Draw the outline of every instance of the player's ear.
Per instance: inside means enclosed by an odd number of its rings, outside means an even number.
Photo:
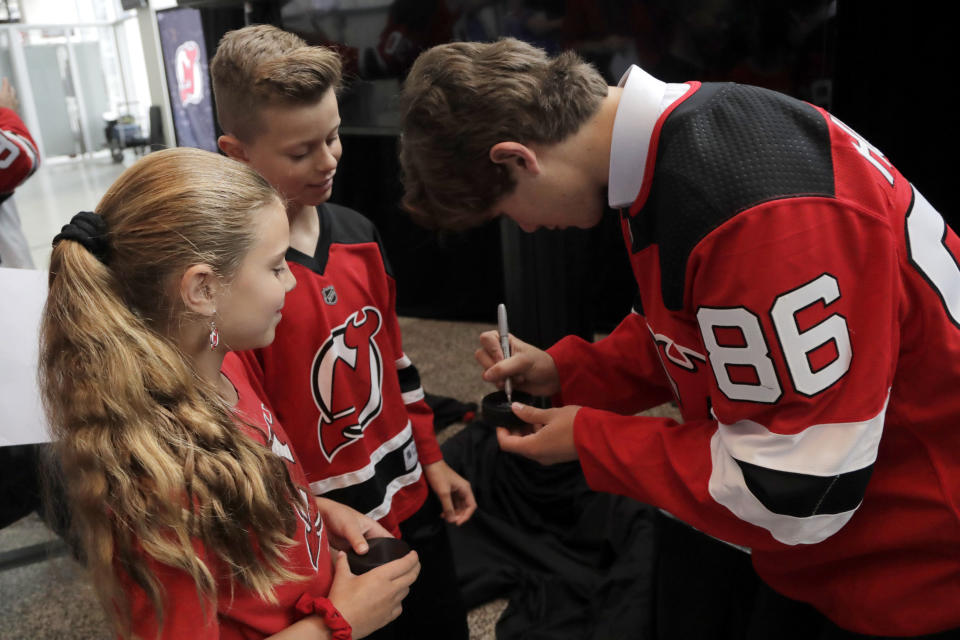
[[[242,162],[247,163],[249,160],[244,143],[232,134],[224,134],[219,137],[217,141],[218,147],[229,157]]]
[[[179,295],[187,310],[203,316],[212,316],[216,309],[217,294],[219,290],[219,281],[213,269],[209,265],[201,263],[190,266],[181,278],[179,285]]]
[[[504,141],[491,146],[489,153],[490,160],[495,163],[504,165],[510,170],[525,171],[537,176],[541,170],[535,151],[525,145],[511,141]]]

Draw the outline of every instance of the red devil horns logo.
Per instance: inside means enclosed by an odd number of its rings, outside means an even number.
[[[330,336],[314,357],[311,376],[314,399],[321,415],[318,424],[318,436],[321,449],[329,462],[342,447],[362,437],[364,428],[381,412],[383,366],[382,357],[374,338],[382,324],[381,314],[376,308],[367,306],[351,315],[343,324],[333,329]],[[364,406],[356,406],[355,398],[365,398]]]

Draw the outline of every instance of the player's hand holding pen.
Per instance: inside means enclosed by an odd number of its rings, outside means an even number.
[[[513,389],[541,396],[551,396],[560,391],[559,375],[553,359],[544,351],[509,335],[508,350],[509,356],[505,358],[504,349],[501,343],[501,331],[488,331],[480,335],[480,347],[475,353],[476,360],[484,369],[483,378],[503,388],[508,380],[512,382]],[[548,409],[542,409],[514,402],[511,407],[514,414],[533,427],[533,434],[518,434],[502,427],[497,427],[497,437],[501,449],[527,457],[543,464],[551,464],[578,459],[573,437],[573,425],[579,406],[570,406]]]
[[[503,388],[505,380],[511,377],[513,389],[518,389],[537,396],[551,396],[560,391],[559,376],[553,359],[544,351],[509,335],[510,357],[505,359],[497,330],[490,330],[480,335],[480,347],[475,352],[475,358],[484,370],[482,376],[484,380],[496,384],[499,388]]]

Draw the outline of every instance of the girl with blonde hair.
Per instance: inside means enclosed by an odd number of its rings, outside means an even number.
[[[339,540],[344,529],[370,536],[390,535],[374,521],[345,507],[329,522],[321,520],[294,450],[232,350],[264,347],[272,341],[285,295],[296,284],[283,259],[290,240],[283,203],[265,180],[240,163],[204,151],[180,148],[153,153],[132,166],[112,185],[94,212],[79,213],[55,239],[50,268],[50,287],[41,330],[40,382],[76,533],[100,600],[121,637],[322,638],[361,638],[395,618],[420,566],[415,552],[360,576],[351,575],[342,552],[332,561],[327,539]]]

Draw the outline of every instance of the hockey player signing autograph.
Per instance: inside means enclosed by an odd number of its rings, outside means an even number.
[[[838,118],[814,106],[765,89],[726,83],[665,84],[633,66],[615,88],[570,53],[553,58],[517,40],[485,44],[453,43],[422,53],[405,82],[402,99],[405,205],[428,225],[463,228],[505,214],[527,231],[543,227],[592,227],[603,216],[602,192],[621,213],[623,236],[640,293],[633,311],[608,338],[593,344],[569,336],[545,352],[515,339],[505,361],[494,333],[483,334],[477,356],[490,382],[512,376],[516,388],[555,398],[552,410],[515,406],[515,413],[539,426],[533,435],[498,434],[502,448],[547,463],[579,459],[591,487],[652,503],[711,536],[749,548],[756,573],[786,601],[821,612],[817,637],[953,635],[960,626],[960,313],[960,242],[931,203],[874,147]],[[671,398],[677,400],[684,422],[634,415]],[[787,617],[779,623],[788,636],[795,621]]]

